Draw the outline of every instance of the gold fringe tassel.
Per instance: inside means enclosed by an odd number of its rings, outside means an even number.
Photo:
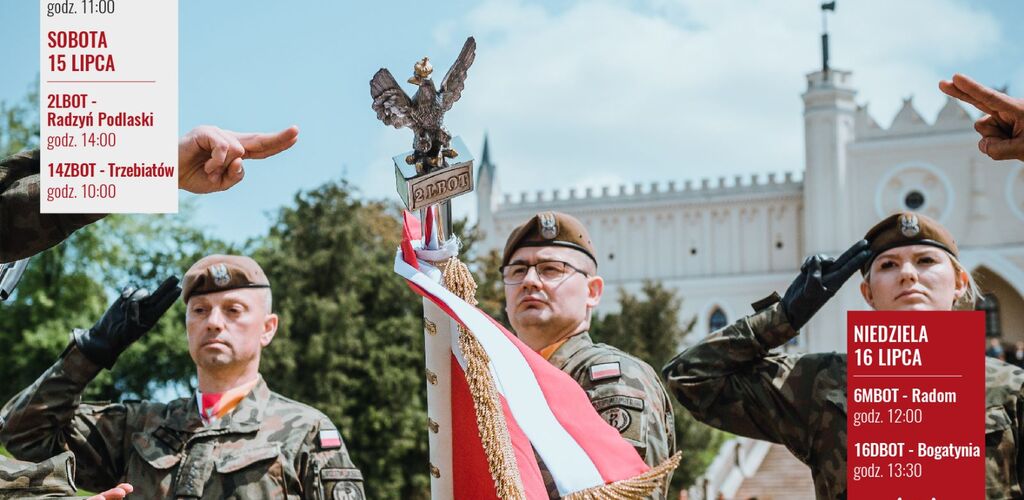
[[[657,466],[634,478],[623,480],[608,484],[571,493],[562,498],[566,500],[629,500],[646,498],[666,483],[681,461],[681,451],[677,453]]]
[[[478,430],[485,453],[497,496],[502,499],[525,500],[526,496],[498,393],[490,372],[488,355],[473,334],[459,325],[459,345],[467,364],[466,376],[474,404]],[[477,286],[467,266],[455,257],[453,257],[439,266],[442,271],[444,287],[472,305],[476,305],[475,293]]]
[[[498,393],[490,372],[488,355],[473,334],[459,325],[459,345],[467,364],[467,380],[474,403],[478,429],[498,498],[505,500],[525,500],[525,493]],[[667,460],[637,477],[575,492],[565,496],[563,500],[634,500],[646,498],[666,483],[680,462],[682,452],[678,452]],[[441,269],[444,287],[473,306],[477,304],[475,297],[477,286],[467,266],[454,256],[447,261],[436,265]]]

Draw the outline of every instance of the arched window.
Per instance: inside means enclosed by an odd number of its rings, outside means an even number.
[[[723,310],[717,306],[712,312],[709,319],[709,330],[712,332],[716,331],[726,326],[728,322],[726,315]]]
[[[982,295],[976,306],[976,310],[980,310],[985,312],[986,332],[986,337],[1001,337],[1000,319],[1000,315],[998,298],[992,293]]]

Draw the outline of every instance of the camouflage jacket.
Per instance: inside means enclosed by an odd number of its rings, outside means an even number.
[[[673,455],[676,449],[674,418],[671,402],[654,369],[644,362],[614,347],[604,344],[594,344],[587,332],[573,336],[556,350],[548,360],[552,364],[571,376],[586,392],[592,404],[605,421],[617,429],[625,440],[632,444],[647,464],[653,467],[659,465]],[[557,490],[546,472],[542,471],[548,484],[548,491],[557,497]],[[663,499],[667,494],[667,483],[665,488],[650,498]]]
[[[15,460],[0,456],[0,499],[51,498],[76,498],[76,489],[73,479],[75,468],[75,460],[73,454],[69,452],[64,453],[38,463],[24,462]]]
[[[1024,437],[1024,370],[994,358],[986,357],[986,418],[985,422],[986,460],[986,496],[990,499],[1024,498],[1024,447],[1018,445]]]
[[[676,357],[663,369],[670,389],[684,406],[700,421],[732,433],[783,444],[799,459],[810,467],[818,499],[846,498],[847,406],[847,355],[838,353],[772,354],[767,352],[797,335],[786,319],[780,304],[775,304],[714,333]],[[1024,434],[1024,370],[991,358],[986,358],[986,494],[989,499],[1022,498],[1023,458],[1017,444]]]
[[[333,424],[319,411],[271,392],[262,379],[231,413],[213,425],[203,426],[195,397],[181,398],[166,404],[142,401],[128,401],[118,404],[80,404],[81,392],[100,370],[71,344],[59,361],[46,371],[34,384],[13,398],[1,411],[7,422],[0,432],[0,440],[16,458],[39,460],[69,449],[78,458],[78,481],[83,487],[99,491],[125,481],[135,486],[134,498],[269,498],[364,499],[361,474],[351,461]]]
[[[713,334],[675,357],[663,370],[670,390],[695,418],[711,426],[739,435],[783,444],[799,459],[811,468],[817,499],[846,498],[846,355],[834,353],[822,353],[798,355],[770,354],[769,350],[783,344],[797,335],[788,322],[778,302]]]
[[[0,262],[10,262],[34,255],[59,243],[76,230],[103,217],[103,214],[41,214],[39,202],[40,186],[40,162],[39,149],[16,154],[0,161]]]

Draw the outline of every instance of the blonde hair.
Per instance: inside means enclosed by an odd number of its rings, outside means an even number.
[[[973,310],[978,300],[982,299],[982,292],[973,276],[959,261],[955,256],[948,254],[959,279],[960,273],[965,273],[967,277],[966,288],[964,292],[955,302],[953,306],[953,310]]]
[[[959,280],[961,273],[966,274],[967,278],[966,288],[964,292],[960,297],[956,299],[952,305],[952,310],[973,310],[977,301],[982,297],[982,293],[973,276],[960,262],[957,258],[948,252],[943,252],[949,257],[956,275],[956,279]],[[870,279],[872,272],[870,265],[864,276],[864,281],[870,284]]]

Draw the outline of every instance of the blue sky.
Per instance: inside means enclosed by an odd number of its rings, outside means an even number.
[[[264,233],[271,213],[301,191],[344,176],[368,197],[397,199],[389,157],[409,149],[411,132],[382,126],[371,111],[367,82],[378,67],[387,67],[403,82],[417,59],[428,55],[442,76],[469,34],[477,37],[477,56],[461,100],[447,117],[447,127],[479,152],[485,131],[489,133],[502,191],[515,193],[701,178],[803,170],[803,136],[800,94],[805,88],[804,74],[820,66],[820,13],[815,0],[710,2],[697,0],[494,2],[282,2],[258,0],[180,1],[179,94],[181,132],[203,123],[242,131],[275,130],[297,123],[301,130],[298,144],[282,156],[248,164],[246,181],[229,192],[199,197],[194,221],[223,238],[238,241]],[[859,97],[880,124],[888,126],[904,98],[910,96],[925,119],[933,120],[944,101],[935,83],[959,70],[991,85],[1009,84],[1012,95],[1024,94],[1024,4],[1016,0],[959,1],[955,0],[841,0],[831,22],[833,67],[852,70]],[[4,47],[0,100],[21,99],[38,74],[38,2],[6,0],[0,8],[0,47]],[[472,196],[455,201],[456,214],[471,214],[475,206]]]

